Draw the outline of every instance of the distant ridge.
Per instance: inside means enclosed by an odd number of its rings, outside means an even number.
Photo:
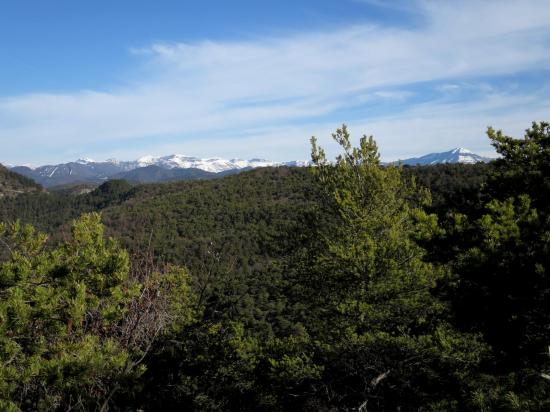
[[[238,159],[225,159],[217,157],[207,158],[200,158],[178,154],[164,156],[145,156],[133,161],[120,161],[113,159],[100,162],[87,158],[83,158],[72,162],[55,165],[47,165],[34,168],[26,166],[14,166],[11,170],[29,178],[45,187],[49,187],[80,184],[99,184],[112,179],[122,179],[141,183],[179,180],[202,179],[213,178],[261,167],[278,167],[282,166],[297,167],[303,167],[311,165],[309,161],[274,162],[269,160],[256,158],[248,160]],[[392,164],[415,165],[429,165],[445,163],[456,163],[471,164],[479,162],[490,162],[491,158],[480,156],[464,148],[456,148],[445,152],[428,154],[424,156],[396,161]]]
[[[411,166],[418,165],[429,165],[449,163],[474,164],[480,162],[488,162],[494,159],[488,157],[484,157],[476,154],[465,148],[455,148],[445,152],[435,153],[431,153],[420,157],[410,158],[393,162],[394,164],[411,165]]]
[[[6,196],[10,196],[19,194],[24,193],[41,191],[42,190],[41,186],[34,182],[33,180],[12,171],[5,167],[0,164],[0,197]]]
[[[111,179],[120,179],[140,183],[149,183],[182,180],[186,180],[207,179],[216,177],[218,173],[209,172],[195,168],[176,168],[168,169],[153,165],[148,165],[150,166],[141,167],[112,176]]]
[[[225,159],[217,157],[209,158],[200,158],[178,154],[166,156],[145,156],[133,161],[119,161],[115,159],[100,162],[87,158],[79,159],[73,162],[54,165],[47,165],[34,168],[26,166],[15,166],[11,170],[29,178],[46,187],[74,184],[92,183],[99,184],[111,179],[124,179],[139,182],[150,182],[212,178],[260,167],[270,167],[289,166],[293,167],[310,165],[308,161],[275,162],[256,158],[248,160],[238,159]]]

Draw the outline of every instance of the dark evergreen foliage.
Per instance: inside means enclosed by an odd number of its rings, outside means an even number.
[[[88,187],[45,192],[23,180],[37,191],[0,198],[0,221],[29,223],[50,235],[48,240],[18,223],[2,226],[0,329],[0,361],[13,364],[0,372],[1,406],[12,410],[55,409],[165,410],[458,411],[544,411],[550,409],[548,278],[550,247],[550,144],[548,123],[535,123],[522,141],[489,129],[489,136],[502,158],[490,164],[398,167],[380,165],[375,140],[364,136],[358,148],[352,148],[345,126],[334,135],[344,152],[335,165],[327,162],[322,151],[314,145],[314,168],[265,168],[216,179],[138,185],[121,180],[109,181],[91,191]],[[89,311],[91,319],[102,319],[116,305],[121,315],[105,319],[106,329],[88,329],[78,316]],[[130,268],[124,251],[112,241],[104,242],[97,215],[88,215],[73,225],[72,220],[91,212],[101,212],[105,231],[129,251]],[[34,347],[14,333],[13,324],[24,336],[35,333],[58,345],[57,353],[39,340]],[[143,319],[138,332],[121,333],[132,319]],[[96,289],[115,273],[114,289]],[[54,321],[45,315],[58,311],[66,317]],[[107,312],[100,314],[92,308],[100,301]],[[28,395],[29,403],[20,402],[23,393]],[[91,288],[88,295],[81,290],[84,284]],[[140,367],[125,368],[127,360]],[[14,382],[14,374],[20,372],[21,382]],[[86,341],[81,351],[73,346]],[[48,365],[55,365],[55,380]],[[188,273],[172,265],[186,266]],[[96,364],[100,373],[90,374]]]

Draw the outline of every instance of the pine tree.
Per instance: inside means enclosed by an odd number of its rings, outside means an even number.
[[[343,150],[334,163],[328,161],[324,152],[312,137],[313,171],[324,193],[321,215],[332,216],[322,221],[323,227],[314,235],[322,239],[315,254],[310,253],[308,262],[296,276],[301,286],[301,300],[307,304],[303,321],[313,340],[319,343],[314,361],[324,366],[323,383],[318,385],[319,394],[329,405],[356,408],[368,404],[368,410],[386,410],[399,407],[413,410],[443,401],[449,410],[460,396],[457,383],[479,359],[483,348],[473,337],[456,333],[445,320],[445,305],[432,296],[431,291],[444,271],[424,261],[425,252],[418,244],[418,240],[429,236],[438,230],[436,217],[423,212],[422,205],[429,203],[429,192],[416,188],[413,181],[403,181],[399,167],[381,165],[377,145],[372,137],[362,136],[359,147],[352,147],[349,131],[345,125],[332,136]]]
[[[112,239],[105,239],[99,214],[88,214],[73,222],[71,237],[56,248],[48,247],[45,235],[36,232],[31,226],[18,223],[0,226],[0,242],[7,256],[0,263],[0,409],[5,410],[105,410],[116,392],[129,389],[128,383],[136,380],[144,371],[143,360],[151,344],[163,329],[189,320],[189,292],[186,272],[175,269],[163,274],[152,272],[139,279],[131,274],[128,254]]]
[[[488,376],[486,386],[479,389],[479,396],[489,408],[511,403],[529,405],[511,410],[548,410],[549,405],[550,382],[542,377],[550,368],[548,352],[550,331],[550,313],[547,309],[550,295],[550,123],[534,123],[522,139],[515,139],[489,127],[488,134],[495,149],[501,156],[495,163],[495,170],[490,177],[484,190],[485,201],[480,204],[480,216],[455,215],[455,230],[460,240],[454,246],[458,252],[452,262],[457,279],[451,294],[457,320],[462,329],[482,333],[492,348],[492,368],[486,371]]]

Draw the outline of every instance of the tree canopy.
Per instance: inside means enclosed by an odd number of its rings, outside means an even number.
[[[312,138],[312,168],[265,168],[215,180],[147,185],[113,181],[83,195],[40,191],[0,199],[0,271],[0,410],[156,410],[363,411],[547,411],[550,406],[548,279],[550,239],[550,126],[535,122],[520,140],[490,128],[487,134],[501,157],[490,164],[407,167],[381,164],[375,138],[362,135],[356,148],[345,124],[332,135],[342,152],[333,162]]]

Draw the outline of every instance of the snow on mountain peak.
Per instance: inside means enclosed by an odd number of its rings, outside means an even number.
[[[160,157],[149,155],[141,157],[134,162],[128,162],[135,164],[135,167],[141,167],[153,165],[168,169],[183,168],[194,168],[216,173],[230,170],[281,165],[281,163],[273,162],[263,159],[253,159],[249,160],[237,159],[232,159],[228,160],[219,157],[201,158],[179,154],[174,154]]]
[[[437,153],[432,153],[419,157],[402,160],[399,163],[406,165],[426,165],[446,163],[458,163],[471,164],[479,162],[489,162],[491,159],[476,154],[467,149],[460,147],[445,152]]]
[[[86,165],[92,163],[96,163],[95,160],[88,158],[79,158],[75,163]]]
[[[450,150],[452,153],[465,154],[472,154],[474,153],[465,148],[461,147]]]
[[[145,156],[143,156],[136,160],[136,163],[141,164],[151,164],[155,162],[158,158],[157,156],[147,155]]]

